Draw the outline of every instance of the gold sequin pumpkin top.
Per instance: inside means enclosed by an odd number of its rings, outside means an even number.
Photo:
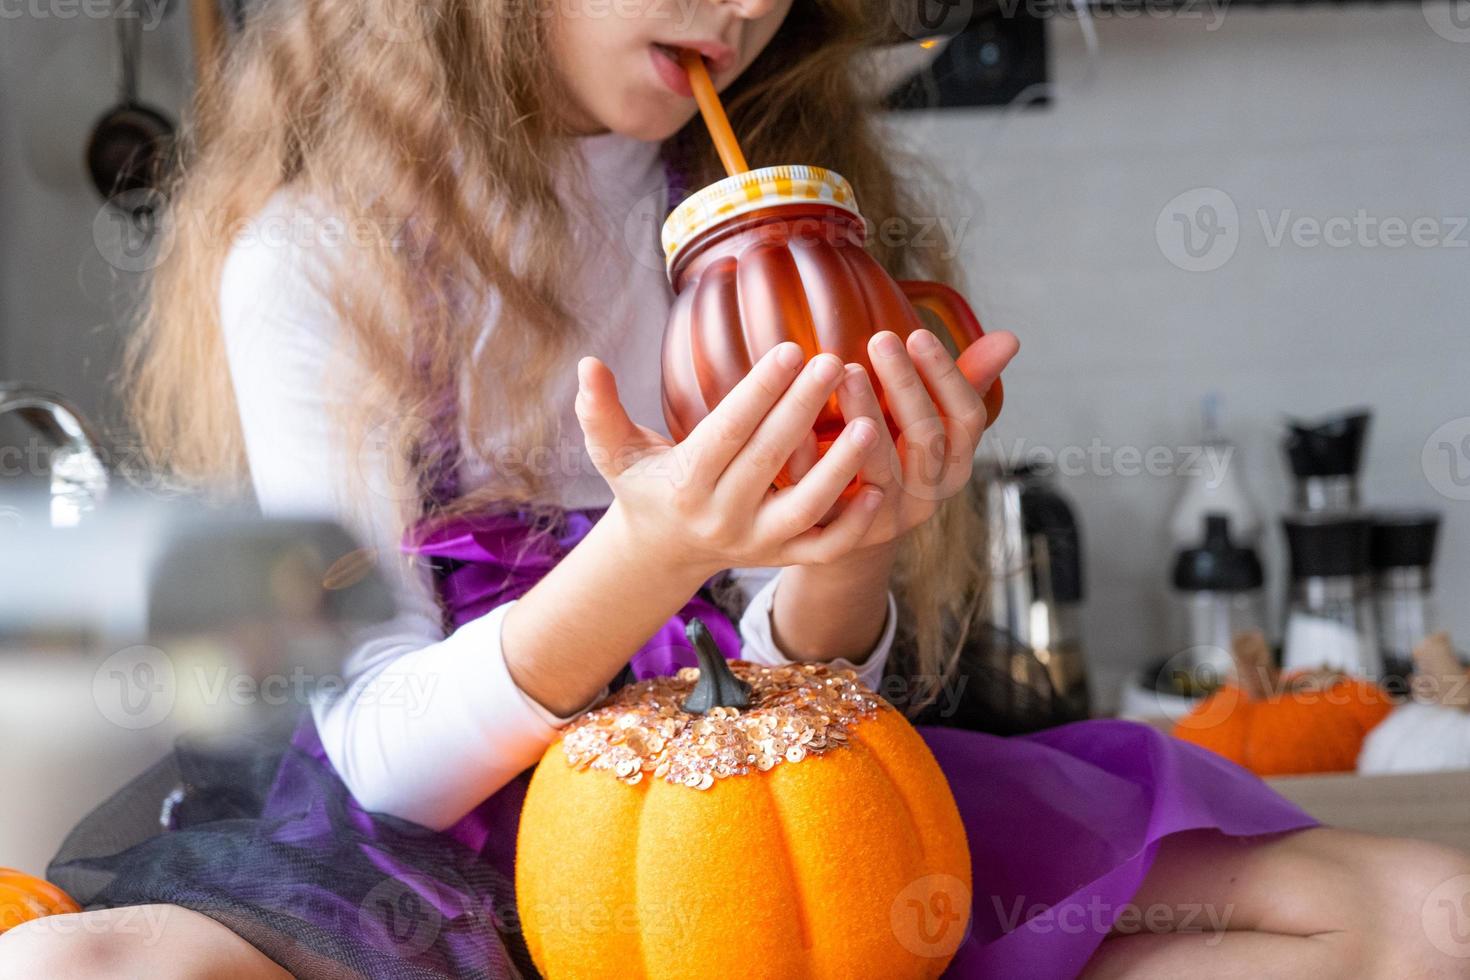
[[[656,678],[624,687],[568,727],[561,742],[567,761],[576,769],[604,770],[633,785],[647,775],[696,789],[710,789],[715,780],[769,770],[782,763],[790,764],[846,746],[856,725],[890,706],[858,682],[852,670],[834,670],[819,664],[770,667],[737,661],[725,668],[748,692],[747,707],[713,705],[703,714],[687,711],[683,705],[695,695],[701,678],[713,672],[702,668],[684,668],[676,676]],[[714,669],[725,665],[720,657]]]

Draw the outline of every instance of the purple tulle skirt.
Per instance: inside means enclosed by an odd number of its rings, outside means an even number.
[[[182,741],[175,754],[94,813],[75,831],[50,869],[50,876],[91,908],[158,902],[181,905],[217,918],[298,977],[470,978],[536,976],[517,927],[513,890],[516,829],[528,775],[516,778],[448,831],[438,832],[360,808],[335,773],[307,716],[290,731],[263,732],[219,742]],[[1077,975],[1146,876],[1162,839],[1185,830],[1212,829],[1231,836],[1265,836],[1315,825],[1312,819],[1242,768],[1135,722],[1085,721],[1017,738],[939,727],[919,728],[949,780],[967,831],[974,883],[973,921],[946,977],[1066,978]],[[527,590],[590,526],[597,514],[575,513],[532,534],[524,517],[507,515],[431,529],[412,536],[407,545],[434,560],[449,626]],[[682,620],[696,614],[710,625],[727,656],[738,652],[738,633],[710,593],[702,592],[632,659],[623,679],[651,676],[694,662],[683,635]],[[158,831],[158,805],[166,800],[166,830]]]

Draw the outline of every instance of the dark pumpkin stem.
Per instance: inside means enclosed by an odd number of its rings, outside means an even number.
[[[686,633],[698,659],[699,677],[693,690],[682,704],[682,710],[692,714],[705,714],[716,706],[746,709],[750,702],[750,687],[732,673],[725,658],[705,624],[699,618],[692,618],[686,626]]]

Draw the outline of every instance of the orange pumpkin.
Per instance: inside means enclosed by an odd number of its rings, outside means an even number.
[[[1174,736],[1206,748],[1262,776],[1353,771],[1366,734],[1389,715],[1395,703],[1377,683],[1331,671],[1305,671],[1283,677],[1271,665],[1264,637],[1257,632],[1238,637],[1235,646],[1237,682],[1224,685],[1178,722],[1173,731]]]
[[[13,869],[0,868],[0,934],[29,920],[51,915],[78,912],[81,908],[65,892],[44,880]]]
[[[900,714],[846,673],[815,664],[775,668],[725,660],[696,620],[689,629],[701,666],[625,687],[573,724],[549,749],[533,776],[521,814],[516,867],[517,904],[524,936],[537,966],[547,978],[661,978],[713,976],[936,977],[943,971],[965,934],[970,912],[970,860],[964,829],[945,778],[921,737]]]

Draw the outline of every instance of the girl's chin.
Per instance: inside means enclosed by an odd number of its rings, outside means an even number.
[[[632,138],[647,142],[660,142],[674,135],[692,118],[696,111],[692,102],[686,105],[670,100],[664,105],[651,101],[635,108],[625,103],[616,115],[603,119],[603,124],[607,129]]]

